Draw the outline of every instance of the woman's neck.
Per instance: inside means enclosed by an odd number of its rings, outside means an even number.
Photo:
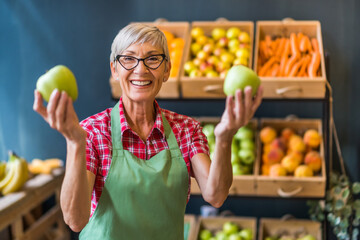
[[[137,133],[144,142],[147,138],[155,122],[156,112],[155,106],[153,101],[139,102],[135,102],[123,97],[122,101],[126,118],[128,123],[133,131]]]

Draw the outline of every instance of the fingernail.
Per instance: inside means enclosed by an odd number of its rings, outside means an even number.
[[[246,91],[250,91],[252,89],[251,86],[246,86],[244,90]]]

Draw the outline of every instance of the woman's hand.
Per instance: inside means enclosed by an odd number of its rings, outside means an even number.
[[[79,124],[79,121],[76,113],[73,107],[72,100],[64,91],[60,93],[56,88],[52,93],[49,100],[47,107],[43,106],[43,100],[41,94],[35,89],[34,95],[35,101],[34,99],[33,109],[42,116],[47,123],[53,128],[60,132],[65,138],[67,142],[80,143],[85,141],[87,133]]]
[[[232,96],[228,96],[226,100],[226,106],[220,122],[216,127],[214,132],[217,140],[228,142],[231,142],[233,137],[239,128],[246,125],[252,118],[257,109],[261,103],[262,99],[263,92],[263,88],[261,85],[258,89],[257,94],[253,100],[252,95],[252,89],[248,85],[243,92],[241,90],[237,90],[235,94],[235,98]]]

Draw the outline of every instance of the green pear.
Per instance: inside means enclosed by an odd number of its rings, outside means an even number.
[[[74,102],[78,96],[78,89],[75,76],[70,69],[63,65],[57,65],[38,78],[36,85],[37,90],[40,92],[44,100],[48,102],[50,98],[51,93],[57,88],[60,92],[65,91],[72,99]]]

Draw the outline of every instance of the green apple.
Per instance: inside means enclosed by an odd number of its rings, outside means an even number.
[[[297,239],[299,240],[316,240],[316,238],[310,234],[306,235],[303,237]]]
[[[184,65],[184,69],[187,74],[189,74],[192,70],[197,69],[196,65],[191,61],[187,61]]]
[[[233,165],[232,163],[232,167],[233,175],[237,176],[250,174],[250,168],[249,166],[245,166],[238,163],[234,163]]]
[[[231,155],[231,164],[239,164],[240,163],[240,159],[238,155],[239,154],[237,154],[234,152],[232,152]]]
[[[253,140],[249,139],[243,139],[245,140],[241,140],[240,145],[240,149],[247,149],[253,151],[255,150],[255,144]]]
[[[200,231],[199,238],[202,240],[208,240],[212,237],[212,233],[208,230],[206,229],[204,229]]]
[[[251,164],[253,163],[255,159],[255,155],[253,151],[248,149],[240,149],[239,153],[238,154],[241,161],[243,163],[247,165]]]
[[[228,235],[230,235],[238,232],[239,231],[238,227],[235,223],[228,221],[229,222],[225,222],[223,225],[223,232]]]
[[[254,135],[253,130],[250,128],[246,126],[239,128],[237,132],[234,137],[236,138],[234,139],[242,140],[251,139],[249,140],[253,139]]]
[[[75,76],[70,69],[63,65],[57,65],[38,78],[36,85],[36,89],[40,92],[44,100],[48,102],[50,98],[51,93],[57,88],[60,92],[65,91],[72,99],[74,102],[78,96],[78,90]]]
[[[214,136],[214,132],[215,126],[212,124],[205,124],[202,129],[203,132],[207,138],[213,137]]]
[[[217,232],[215,236],[216,240],[227,240],[227,237],[226,233],[222,232],[224,231],[220,231],[218,232]]]
[[[224,93],[228,96],[234,96],[235,93],[237,89],[242,89],[240,90],[244,91],[245,87],[248,86],[252,87],[252,96],[254,96],[255,95],[260,84],[260,80],[256,73],[254,71],[247,67],[242,65],[236,65],[232,67],[231,67],[226,76],[223,89],[224,89]]]
[[[237,234],[239,233],[233,233],[235,234],[231,234],[228,238],[228,240],[243,240],[243,238],[242,237]]]
[[[239,235],[243,238],[241,239],[248,240],[252,240],[253,238],[253,233],[252,229],[246,228],[242,230],[239,233]]]
[[[242,31],[238,28],[236,27],[232,27],[228,29],[226,33],[227,38],[231,39],[236,38],[238,38],[241,32]]]

